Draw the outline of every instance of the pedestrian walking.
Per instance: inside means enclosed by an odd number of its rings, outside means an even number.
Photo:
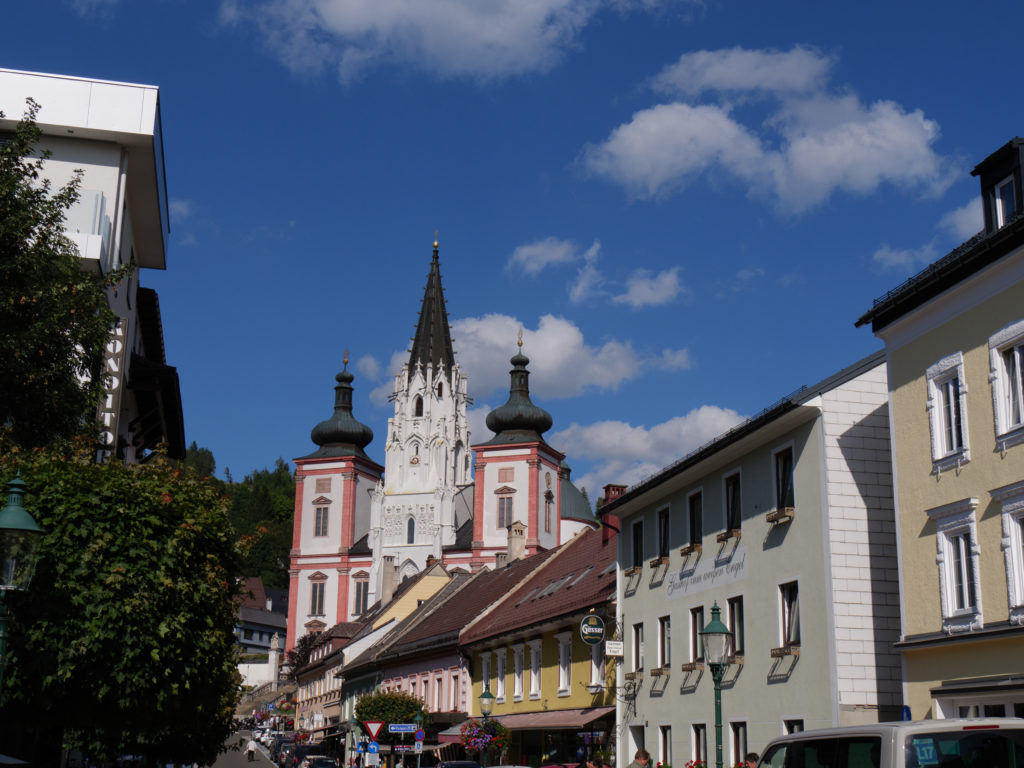
[[[746,753],[745,760],[745,768],[756,768],[758,763],[759,757],[758,753],[754,752]]]
[[[247,758],[249,762],[255,761],[255,754],[257,746],[254,739],[250,738],[250,739],[246,747]]]
[[[629,764],[628,768],[648,768],[650,757],[649,753],[644,749],[639,749],[635,754],[633,762]]]

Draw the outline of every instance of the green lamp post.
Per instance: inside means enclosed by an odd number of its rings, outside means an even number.
[[[486,723],[492,713],[495,701],[494,695],[490,692],[489,685],[489,680],[486,680],[484,690],[478,698],[480,709]],[[481,750],[482,758],[482,765],[486,768],[487,764],[487,755],[489,747]]]
[[[706,660],[710,666],[714,684],[715,714],[716,768],[723,768],[722,741],[722,725],[721,684],[728,662],[728,652],[733,634],[729,629],[720,619],[720,609],[716,601],[713,606],[711,620],[700,633]]]
[[[23,502],[27,487],[19,474],[7,484],[7,503],[0,512],[0,693],[2,693],[3,671],[6,660],[7,635],[9,622],[5,594],[10,590],[27,590],[35,570],[39,541],[43,532],[25,508]]]
[[[418,730],[422,730],[425,721],[423,716],[422,709],[417,712],[413,719]],[[417,768],[420,768],[422,753],[422,743],[421,741],[417,753]]]

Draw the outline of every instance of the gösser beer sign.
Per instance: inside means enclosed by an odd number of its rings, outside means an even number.
[[[594,614],[589,614],[581,620],[579,631],[582,640],[589,645],[595,645],[600,643],[604,640],[605,626],[604,620]]]

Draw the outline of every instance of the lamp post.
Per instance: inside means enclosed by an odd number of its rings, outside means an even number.
[[[357,765],[360,761],[360,757],[357,749],[359,734],[359,724],[353,713],[348,720],[349,732],[349,741],[350,745],[349,749],[354,751],[355,757],[353,762],[351,755],[349,752],[346,756],[350,765]]]
[[[421,708],[413,718],[415,724],[418,730],[423,730],[424,720]],[[417,768],[420,768],[422,752],[422,741],[419,741],[420,746],[417,752]]]
[[[483,714],[485,725],[489,718],[494,706],[495,698],[489,689],[489,680],[485,680],[485,689],[478,698],[481,713]],[[482,765],[486,768],[487,764],[487,754],[489,750],[489,744],[488,747],[482,750]]]
[[[723,768],[722,740],[721,682],[724,676],[725,669],[728,664],[727,656],[732,634],[728,628],[720,619],[720,609],[716,601],[713,606],[711,620],[700,633],[706,659],[710,666],[714,684],[715,704],[716,768]]]
[[[7,484],[7,503],[0,512],[0,694],[2,694],[3,670],[5,666],[8,624],[8,613],[5,594],[10,590],[27,590],[33,576],[38,552],[38,545],[43,531],[23,506],[27,485],[21,480],[20,473]]]

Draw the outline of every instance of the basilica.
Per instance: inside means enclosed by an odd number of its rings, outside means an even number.
[[[486,423],[492,438],[472,444],[467,419],[467,379],[455,359],[441,277],[438,249],[436,241],[409,360],[395,376],[393,393],[394,415],[389,419],[382,467],[365,450],[374,437],[371,429],[354,418],[352,405],[353,375],[346,368],[336,376],[334,413],[311,430],[316,450],[296,459],[296,495],[290,567],[290,597],[286,648],[292,648],[299,636],[356,620],[376,602],[389,600],[398,583],[438,563],[450,570],[476,571],[500,565],[507,556],[527,555],[559,546],[583,529],[597,525],[588,500],[572,483],[565,457],[542,438],[553,422],[550,414],[530,401],[528,359],[520,348],[511,359],[509,400],[488,414]]]

